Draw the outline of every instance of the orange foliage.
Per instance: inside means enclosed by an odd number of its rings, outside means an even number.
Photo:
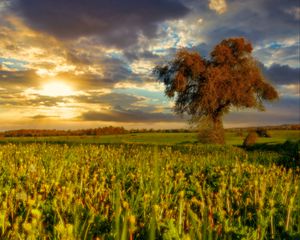
[[[243,38],[230,38],[223,41],[216,46],[211,53],[211,58],[208,60],[203,58],[196,52],[191,52],[185,49],[179,50],[174,59],[174,60],[165,65],[155,67],[154,72],[160,81],[164,82],[166,87],[165,92],[168,97],[175,97],[175,111],[180,114],[186,113],[194,119],[199,119],[202,117],[208,117],[214,122],[219,122],[225,112],[226,114],[232,106],[240,108],[257,108],[263,111],[263,100],[273,100],[278,98],[278,94],[272,85],[266,82],[255,60],[251,55],[253,45]],[[221,124],[215,124],[219,128]]]

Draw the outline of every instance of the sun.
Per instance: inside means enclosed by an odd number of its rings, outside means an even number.
[[[74,91],[71,86],[64,82],[60,81],[52,81],[43,85],[39,93],[41,95],[53,97],[64,96],[69,96],[74,95],[75,92]]]

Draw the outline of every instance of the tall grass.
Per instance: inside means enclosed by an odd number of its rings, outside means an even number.
[[[300,236],[300,198],[299,189],[300,171],[297,167],[288,169],[271,163],[279,157],[275,154],[266,152],[249,154],[238,148],[223,146],[202,145],[165,147],[126,145],[115,146],[111,145],[83,145],[69,146],[68,145],[38,144],[8,144],[0,146],[0,239],[158,239],[286,239]],[[261,165],[264,157],[268,164]],[[253,161],[259,157],[259,161]]]

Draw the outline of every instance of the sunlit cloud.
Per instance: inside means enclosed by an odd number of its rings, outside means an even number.
[[[226,0],[210,0],[209,4],[209,8],[216,11],[218,14],[222,14],[222,13],[226,12],[227,8]]]
[[[38,94],[44,96],[56,97],[61,96],[68,96],[75,95],[76,93],[72,88],[72,87],[67,84],[63,82],[57,81],[53,81],[51,82],[45,83],[41,88],[40,90],[29,89],[25,91],[25,93],[30,94]]]
[[[294,84],[284,85],[280,86],[279,90],[281,94],[281,96],[288,96],[295,97],[295,98],[299,97],[300,89],[300,83],[296,84]],[[300,98],[299,101],[300,103]]]
[[[164,91],[164,87],[162,83],[156,82],[144,83],[140,83],[124,82],[120,82],[116,84],[115,83],[114,88],[121,89],[145,89],[149,91],[158,92],[162,92]]]
[[[297,7],[290,8],[285,10],[288,14],[292,15],[295,19],[296,20],[300,20],[300,8],[299,6]]]

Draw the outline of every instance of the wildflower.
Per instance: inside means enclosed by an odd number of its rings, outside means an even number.
[[[180,191],[179,194],[179,198],[182,198],[180,199],[184,198],[185,193],[183,192],[185,191]]]
[[[128,209],[129,207],[129,206],[128,202],[124,201],[123,201],[122,205],[124,209]]]
[[[23,223],[22,226],[25,231],[25,232],[30,233],[32,231],[32,227],[30,223]]]
[[[136,221],[136,219],[134,215],[130,215],[128,218],[128,220],[131,225],[135,225]]]
[[[156,204],[153,206],[154,212],[158,212],[160,208],[159,205]]]
[[[42,214],[41,213],[38,209],[32,209],[31,212],[32,217],[35,218],[39,219],[40,218]]]

